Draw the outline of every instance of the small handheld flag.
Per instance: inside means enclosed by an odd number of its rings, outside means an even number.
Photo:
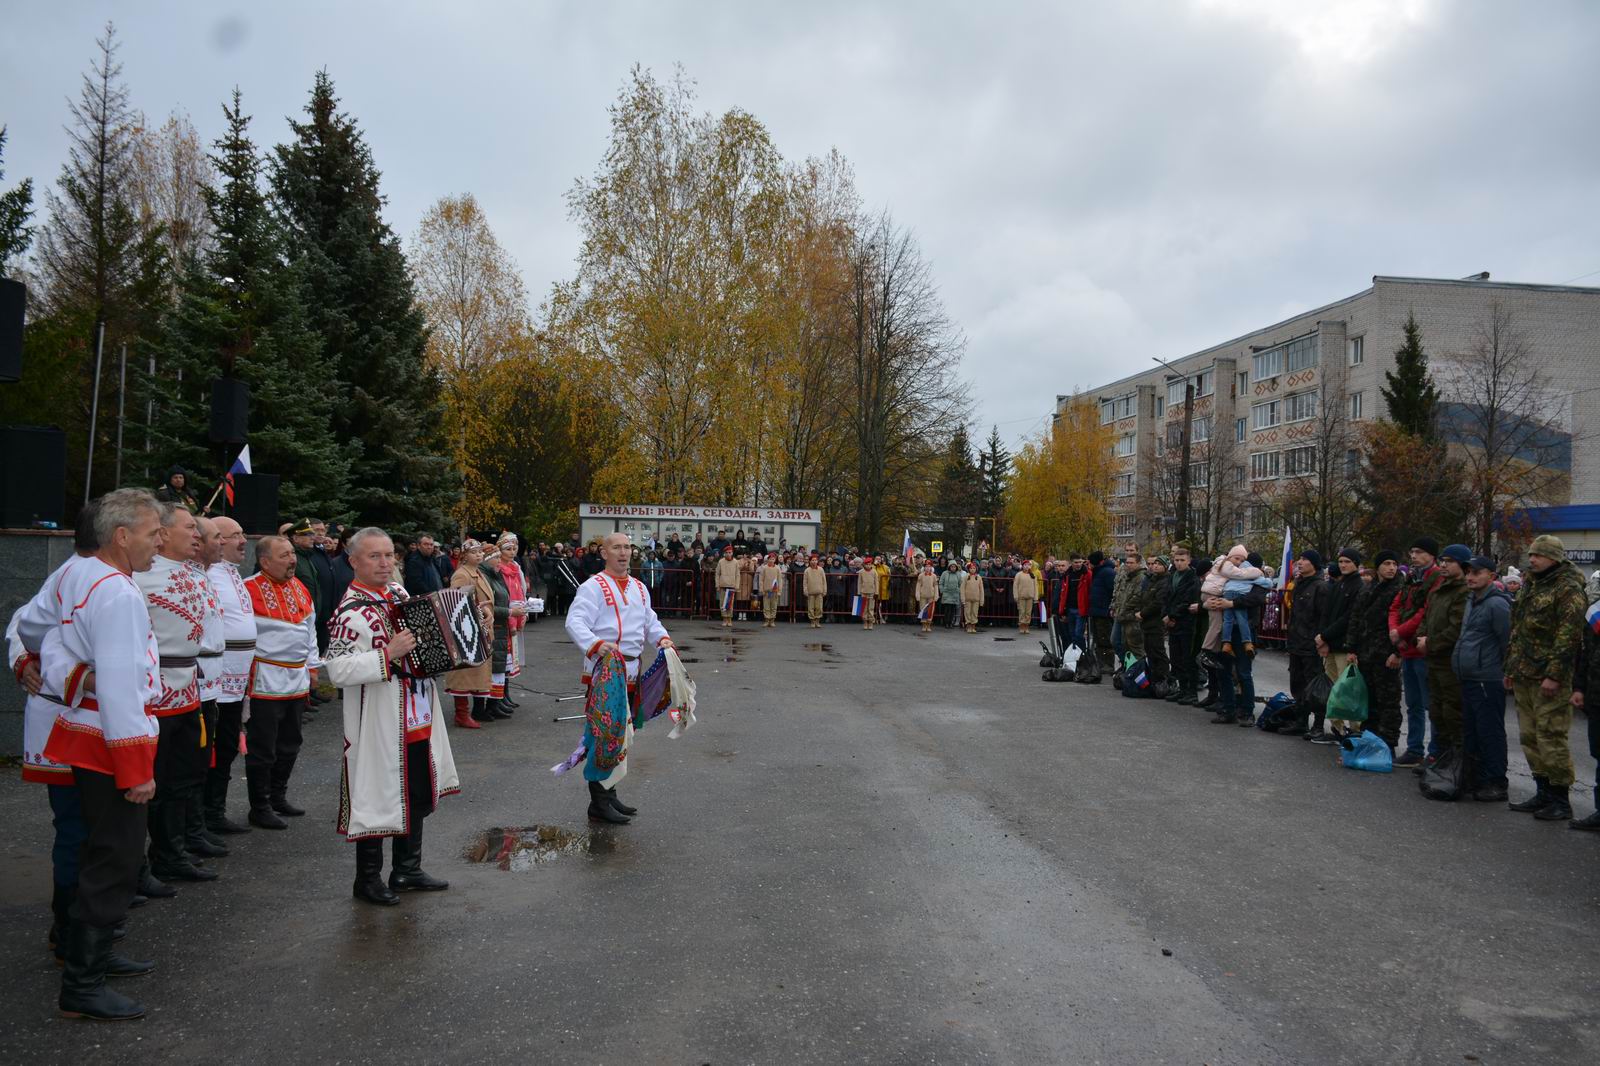
[[[862,598],[859,594],[852,597],[851,615],[859,618],[862,614]]]
[[[925,621],[931,621],[933,616],[934,604],[931,600],[923,606],[920,616],[920,620]]]
[[[735,591],[731,588],[726,588],[722,600],[722,611],[727,612],[733,609]]]
[[[1586,620],[1591,630],[1598,636],[1600,636],[1600,600],[1591,605],[1586,614]]]
[[[246,474],[252,473],[248,443],[241,450],[238,456],[224,477],[224,494],[229,507],[233,507],[235,499],[234,475],[239,473]]]
[[[1277,588],[1281,590],[1285,589],[1290,576],[1291,564],[1294,558],[1292,546],[1292,529],[1286,525],[1283,542],[1283,550],[1277,582]]]

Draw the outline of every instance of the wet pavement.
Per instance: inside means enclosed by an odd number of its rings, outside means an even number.
[[[576,711],[578,658],[553,624],[534,628],[514,720],[450,734],[465,789],[426,822],[425,867],[452,887],[383,910],[350,899],[354,851],[333,832],[339,723],[331,705],[311,721],[291,796],[312,812],[285,832],[232,837],[221,880],[135,910],[125,952],[158,960],[157,974],[120,985],[151,1010],[144,1021],[110,1026],[55,1018],[56,970],[46,953],[49,829],[43,789],[0,775],[0,1056],[30,1063],[158,1062],[961,1063],[1588,1063],[1600,1060],[1592,990],[1600,984],[1600,840],[1486,805],[1425,802],[1411,774],[1371,775],[1337,768],[1334,749],[1209,723],[1209,715],[1160,702],[1122,700],[1111,687],[1040,683],[1036,643],[901,626],[758,627],[674,626],[700,690],[699,725],[675,742],[658,725],[644,730],[619,794],[642,811],[630,826],[590,829],[582,780],[547,770],[572,749],[580,723],[550,720]],[[1285,687],[1283,662],[1263,654],[1256,673],[1263,693]],[[1512,792],[1529,788],[1521,763]]]

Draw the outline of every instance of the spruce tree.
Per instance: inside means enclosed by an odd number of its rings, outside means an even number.
[[[28,224],[32,217],[32,179],[25,179],[14,188],[0,194],[0,277],[5,275],[7,262],[25,253],[32,239],[33,228]],[[8,128],[0,125],[0,180],[4,175],[3,157]]]
[[[982,505],[984,514],[994,519],[991,528],[995,539],[990,549],[998,551],[1004,527],[1002,512],[1011,473],[1011,454],[1004,446],[998,432],[998,427],[993,425],[980,459],[982,474]]]
[[[1427,356],[1422,345],[1420,328],[1411,312],[1404,327],[1405,339],[1401,347],[1396,350],[1396,366],[1394,372],[1385,372],[1386,386],[1379,388],[1386,403],[1390,420],[1410,435],[1429,441],[1436,440],[1439,395],[1428,372]]]
[[[290,262],[304,274],[309,326],[321,339],[323,355],[340,383],[331,419],[335,435],[352,461],[346,510],[362,521],[405,532],[441,528],[461,483],[439,439],[443,412],[440,380],[425,362],[425,327],[399,241],[381,216],[384,203],[370,150],[352,118],[340,111],[329,74],[318,72],[303,122],[291,122],[292,140],[276,148],[271,170],[272,197],[287,234]]]
[[[980,512],[982,491],[978,470],[972,454],[970,439],[966,425],[958,425],[949,442],[937,487],[937,502],[948,550],[953,553],[959,551],[972,521]]]
[[[213,160],[221,185],[203,192],[214,243],[203,262],[188,263],[181,280],[179,302],[169,321],[166,347],[152,391],[155,413],[152,430],[160,460],[217,476],[232,459],[233,448],[209,445],[207,431],[211,382],[220,375],[239,378],[251,388],[249,444],[253,471],[279,475],[279,508],[284,517],[348,518],[348,456],[338,447],[332,424],[336,384],[303,308],[309,297],[302,270],[287,262],[283,236],[260,185],[261,160],[247,132],[251,118],[243,113],[238,90],[223,111],[228,131],[214,143]]]

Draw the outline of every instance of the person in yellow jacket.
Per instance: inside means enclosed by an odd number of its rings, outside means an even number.
[[[877,607],[876,603],[879,581],[872,556],[865,556],[861,561],[859,570],[857,595],[861,598],[861,616],[864,630],[871,630],[875,624]]]
[[[980,607],[985,603],[985,589],[983,579],[978,575],[976,563],[969,563],[967,574],[961,584],[961,597],[965,627],[968,633],[976,634]]]
[[[781,600],[784,576],[784,571],[778,564],[776,552],[769,552],[764,563],[756,573],[758,591],[762,601],[765,628],[776,628],[776,620]]]
[[[1013,597],[1018,610],[1018,627],[1021,635],[1028,635],[1033,611],[1039,596],[1039,583],[1033,562],[1030,560],[1013,578]]]
[[[877,607],[878,613],[877,621],[886,624],[886,606],[889,595],[891,570],[885,558],[879,556],[875,567],[878,578]]]
[[[821,628],[824,600],[827,590],[827,575],[821,565],[821,561],[817,553],[812,552],[803,576],[803,592],[806,598],[808,620],[811,628]]]
[[[731,590],[736,593],[739,583],[739,566],[734,557],[734,549],[730,546],[724,548],[722,558],[717,562],[715,570],[715,585],[723,628],[733,628],[733,598],[727,594]]]
[[[925,561],[922,571],[916,579],[915,596],[918,618],[923,633],[931,632],[933,621],[934,606],[939,600],[939,582],[931,561]]]

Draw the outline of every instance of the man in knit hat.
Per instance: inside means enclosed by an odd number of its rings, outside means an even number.
[[[1469,591],[1464,580],[1465,570],[1472,558],[1472,551],[1464,544],[1450,544],[1439,555],[1440,579],[1429,593],[1422,620],[1416,631],[1416,643],[1426,661],[1429,707],[1429,719],[1438,742],[1440,757],[1450,748],[1460,757],[1462,744],[1461,684],[1451,665],[1452,654],[1459,639]]]
[[[1436,563],[1439,547],[1437,540],[1425,536],[1415,539],[1409,551],[1410,572],[1390,611],[1389,634],[1399,659],[1406,704],[1406,749],[1395,761],[1396,766],[1415,766],[1423,763],[1429,696],[1425,658],[1415,641],[1416,631],[1421,624],[1428,594],[1442,579]],[[1436,754],[1438,744],[1436,736],[1430,748]]]
[[[1582,644],[1586,605],[1585,583],[1581,572],[1566,558],[1563,542],[1554,536],[1541,535],[1529,546],[1529,579],[1512,606],[1510,643],[1505,668],[1507,688],[1515,694],[1523,752],[1535,777],[1536,791],[1532,798],[1510,805],[1513,810],[1532,813],[1542,821],[1572,818],[1568,793],[1575,777],[1567,738],[1571,721],[1573,668]]]

